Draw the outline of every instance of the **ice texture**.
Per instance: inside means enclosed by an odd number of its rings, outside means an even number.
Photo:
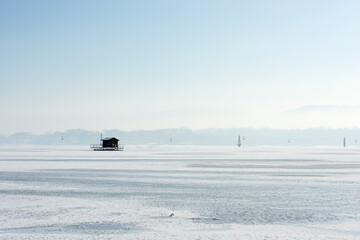
[[[360,148],[309,147],[240,147],[172,146],[126,146],[124,152],[95,152],[84,146],[8,146],[2,145],[0,151],[0,239],[330,239],[360,239]]]

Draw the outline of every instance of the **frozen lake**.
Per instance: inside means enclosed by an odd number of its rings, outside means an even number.
[[[93,152],[86,146],[0,146],[0,239],[332,239],[360,239],[360,148],[294,147],[244,147],[154,146],[125,146],[125,152]]]

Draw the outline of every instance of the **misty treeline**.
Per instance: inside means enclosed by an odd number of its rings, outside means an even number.
[[[0,135],[0,144],[23,144],[46,145],[82,145],[95,144],[100,142],[100,136],[107,137],[115,137],[119,139],[121,144],[138,145],[203,145],[236,146],[238,142],[238,138],[239,134],[242,146],[342,146],[344,137],[346,140],[346,146],[360,146],[360,129],[356,128],[350,129],[327,129],[323,128],[299,129],[283,130],[285,129],[269,129],[265,128],[261,129],[249,128],[213,129],[193,130],[185,128],[175,128],[173,129],[147,130],[127,131],[117,130],[91,131],[80,129],[69,130],[62,132],[58,132],[39,134],[34,134],[22,132],[9,135]]]

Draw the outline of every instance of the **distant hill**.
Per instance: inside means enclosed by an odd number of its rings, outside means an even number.
[[[324,112],[334,112],[341,113],[350,112],[348,113],[360,112],[360,106],[358,105],[308,105],[297,108],[289,110],[283,113],[288,114],[305,113]]]
[[[347,141],[347,146],[360,146],[360,129],[356,128],[352,129],[334,129],[314,128],[301,130],[297,129],[293,130],[273,129],[236,128],[226,129],[213,129],[193,130],[185,128],[176,128],[172,129],[146,130],[129,131],[115,130],[103,130],[103,137],[113,136],[119,138],[122,144],[135,145],[208,145],[233,146],[237,145],[238,135],[241,135],[242,146],[257,146],[261,145],[274,146],[342,146],[343,138],[346,137]],[[0,144],[23,144],[46,145],[87,145],[100,142],[100,132],[81,129],[74,129],[63,132],[46,133],[39,135],[21,132],[10,135],[0,135]]]

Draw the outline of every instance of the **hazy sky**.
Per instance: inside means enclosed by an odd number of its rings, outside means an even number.
[[[360,127],[360,1],[337,0],[285,1],[202,1],[198,0],[180,1],[68,1],[2,0],[0,6],[0,134],[7,134],[19,131],[27,131],[37,133],[78,128],[93,130],[110,129],[132,130],[180,127],[198,128],[259,127],[288,128],[325,127]],[[306,111],[308,105],[318,106],[310,111]]]

